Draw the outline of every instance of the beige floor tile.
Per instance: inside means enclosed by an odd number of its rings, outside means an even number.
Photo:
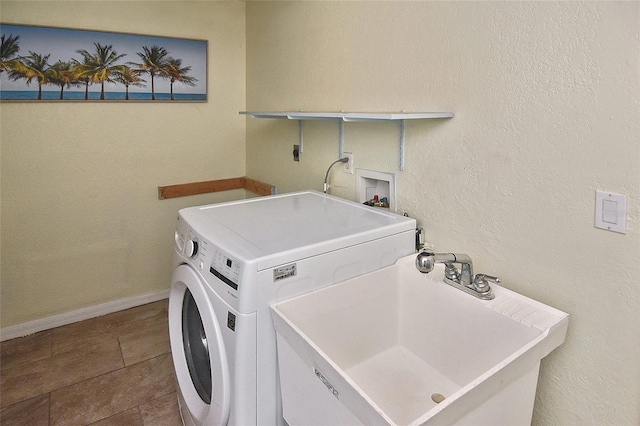
[[[151,324],[147,327],[136,332],[120,336],[119,339],[125,366],[129,366],[142,361],[153,358],[160,355],[171,352],[169,338],[167,317],[164,318],[157,318],[155,322]]]
[[[107,418],[91,424],[91,426],[144,426],[144,424],[138,408],[136,407],[126,411],[116,414]]]
[[[126,368],[119,370],[55,391],[51,392],[51,401],[50,418],[52,426],[63,425],[68,426],[89,424],[161,397],[175,391],[175,381],[172,360],[169,353],[150,360],[141,362]]]
[[[145,426],[182,426],[182,422],[178,405],[176,392],[172,392],[172,393],[144,404],[139,407]]]
[[[107,336],[117,337],[143,330],[152,326],[160,321],[166,321],[168,309],[168,299],[156,302],[95,318],[57,328],[52,331],[52,353],[56,354],[80,347],[94,345]]]
[[[4,407],[87,379],[102,374],[123,368],[124,366],[118,341],[113,337],[92,346],[75,349],[18,367],[5,370],[0,374],[0,393],[2,397],[0,401],[0,406]]]
[[[4,426],[48,426],[49,422],[49,393],[14,404],[0,410],[0,424]]]
[[[44,331],[35,334],[10,340],[0,343],[0,371],[11,368],[23,366],[27,364],[47,358],[51,356],[51,331]]]

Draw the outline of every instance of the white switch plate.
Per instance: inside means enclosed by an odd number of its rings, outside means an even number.
[[[596,190],[595,223],[595,227],[598,228],[626,234],[626,195]]]

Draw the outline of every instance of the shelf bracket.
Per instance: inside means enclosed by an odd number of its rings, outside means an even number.
[[[299,153],[302,153],[303,151],[303,120],[298,120],[299,130]]]
[[[341,120],[337,123],[339,123],[339,130],[338,151],[339,149],[338,155],[338,159],[342,159],[344,155],[344,122],[345,121]]]
[[[404,118],[399,121],[399,151],[398,155],[399,159],[398,167],[399,171],[404,171],[404,156],[405,134],[405,127]]]

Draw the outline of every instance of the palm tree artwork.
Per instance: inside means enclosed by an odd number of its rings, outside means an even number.
[[[158,46],[153,46],[150,48],[146,46],[142,46],[143,52],[136,52],[142,61],[142,63],[133,65],[138,65],[141,71],[149,73],[151,80],[151,99],[155,101],[155,76],[158,75],[162,77],[166,76],[163,72],[168,61],[168,53],[166,49]]]
[[[19,36],[13,36],[11,33],[8,37],[2,34],[0,38],[0,74],[3,72],[10,72],[18,66],[20,62],[15,58],[20,49],[19,44]]]
[[[50,67],[49,71],[50,83],[60,86],[60,94],[59,99],[62,100],[64,99],[64,86],[69,87],[72,85],[77,85],[79,84],[75,77],[73,66],[71,62],[58,61]]]
[[[197,101],[206,100],[206,41],[111,33],[2,24],[0,55],[0,100],[83,100],[165,100],[174,101],[178,100]],[[47,40],[52,39],[58,40],[63,33],[68,34],[70,42],[51,44],[51,50],[46,53],[38,53]],[[73,48],[73,41],[81,42],[90,48]],[[35,80],[39,86],[37,92],[27,89]],[[43,86],[56,86],[58,91],[46,90],[43,98]],[[180,52],[185,57],[177,57],[170,52]],[[20,56],[23,47],[28,51],[28,55]]]
[[[118,73],[115,77],[115,81],[124,85],[125,87],[125,100],[129,100],[129,87],[135,86],[140,87],[144,86],[145,80],[140,77],[141,72],[139,70],[133,69],[125,65]]]
[[[91,76],[89,72],[82,71],[89,65],[80,62],[76,59],[72,59],[72,61],[74,72],[75,80],[78,86],[84,86],[84,100],[89,100],[89,87],[91,83]]]
[[[105,100],[104,89],[105,82],[114,82],[113,76],[119,73],[124,69],[124,65],[118,65],[117,61],[126,55],[118,55],[111,45],[102,45],[98,43],[94,43],[96,53],[92,54],[83,49],[76,52],[83,56],[84,62],[81,67],[85,75],[88,76],[91,82],[101,85],[100,100]]]
[[[15,69],[10,72],[10,78],[14,80],[24,78],[29,86],[33,79],[36,79],[38,86],[38,92],[37,99],[42,100],[42,85],[50,83],[50,78],[51,72],[47,62],[50,55],[43,55],[29,51],[29,55],[20,59],[20,65]]]
[[[167,62],[163,72],[170,80],[170,94],[171,100],[174,100],[174,95],[173,88],[174,82],[180,82],[186,85],[195,86],[197,80],[195,78],[188,76],[188,74],[192,67],[182,67],[182,62],[180,59],[176,59],[170,58]]]

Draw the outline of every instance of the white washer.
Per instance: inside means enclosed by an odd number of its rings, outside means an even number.
[[[176,373],[181,414],[186,425],[284,425],[277,371],[276,336],[269,310],[270,304],[393,264],[398,258],[415,252],[415,220],[313,191],[301,192],[184,209],[180,210],[175,236],[174,270],[169,303],[169,326],[172,354]]]

